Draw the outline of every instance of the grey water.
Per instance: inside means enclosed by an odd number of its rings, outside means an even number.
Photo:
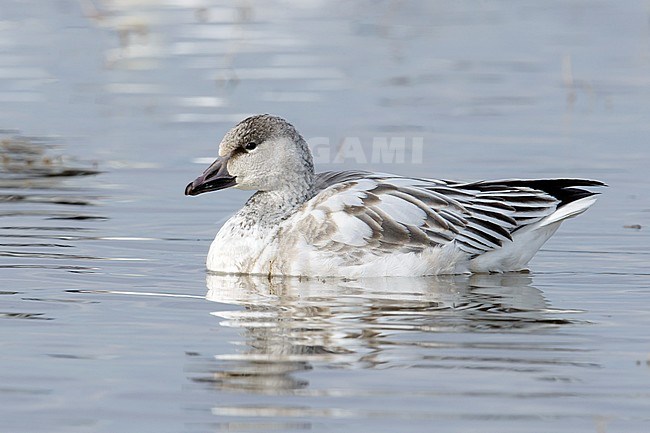
[[[650,176],[650,5],[645,1],[448,2],[436,1],[292,1],[0,0],[0,432],[332,432],[645,432],[650,430]],[[609,183],[593,209],[564,225],[531,262],[530,273],[348,281],[216,276],[205,273],[204,259],[217,228],[249,197],[245,191],[223,191],[194,198],[183,197],[183,189],[216,155],[216,145],[229,127],[251,113],[280,114],[296,125],[314,148],[320,170],[357,168],[417,176],[468,180],[523,177],[588,177]]]

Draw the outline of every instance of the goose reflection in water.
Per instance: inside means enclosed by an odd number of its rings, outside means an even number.
[[[222,310],[211,313],[222,320],[219,325],[242,329],[242,338],[233,353],[216,355],[217,368],[211,367],[210,377],[196,377],[195,381],[208,382],[221,389],[266,393],[295,392],[308,386],[306,379],[294,377],[293,373],[312,369],[317,365],[325,365],[329,368],[409,368],[415,366],[427,368],[465,368],[468,364],[512,370],[531,371],[553,361],[543,354],[554,348],[545,347],[531,360],[536,347],[524,348],[527,343],[507,341],[496,338],[476,338],[478,333],[513,334],[541,333],[573,321],[564,317],[575,311],[550,309],[542,292],[531,285],[532,279],[528,274],[471,275],[419,278],[385,278],[347,281],[322,279],[270,278],[259,276],[207,275],[207,299],[218,303],[242,306],[239,310]]]

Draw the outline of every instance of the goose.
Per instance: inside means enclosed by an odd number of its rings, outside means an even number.
[[[554,234],[563,221],[585,212],[596,200],[596,193],[584,188],[607,186],[598,180],[564,178],[542,179],[512,179],[463,182],[375,173],[360,170],[315,172],[311,153],[306,142],[294,126],[281,117],[263,114],[247,117],[226,133],[219,146],[218,157],[203,173],[186,187],[185,194],[191,196],[232,187],[255,192],[240,210],[221,227],[210,246],[206,262],[207,270],[215,273],[354,278],[395,276],[402,277],[453,274],[521,271],[545,242]]]

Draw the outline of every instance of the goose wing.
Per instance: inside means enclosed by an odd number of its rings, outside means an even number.
[[[429,179],[409,178],[356,171],[352,172],[329,172],[318,175],[317,184],[321,191],[308,202],[298,215],[295,224],[305,237],[306,242],[319,249],[359,257],[365,253],[379,254],[397,252],[417,252],[429,247],[444,246],[452,242],[473,257],[498,248],[511,241],[514,232],[552,215],[560,206],[595,193],[578,187],[605,185],[599,182],[580,179],[507,180],[466,183]]]

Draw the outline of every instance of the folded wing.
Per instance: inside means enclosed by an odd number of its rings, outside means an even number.
[[[594,193],[577,187],[586,186],[601,186],[600,182],[577,179],[511,180],[467,183],[372,174],[364,172],[329,172],[318,175],[317,184],[322,190],[309,201],[298,215],[295,223],[307,242],[318,249],[346,255],[348,260],[360,259],[365,254],[385,254],[399,252],[419,252],[426,248],[446,245],[452,242],[473,257],[498,248],[511,240],[515,231],[548,217],[563,205]]]

